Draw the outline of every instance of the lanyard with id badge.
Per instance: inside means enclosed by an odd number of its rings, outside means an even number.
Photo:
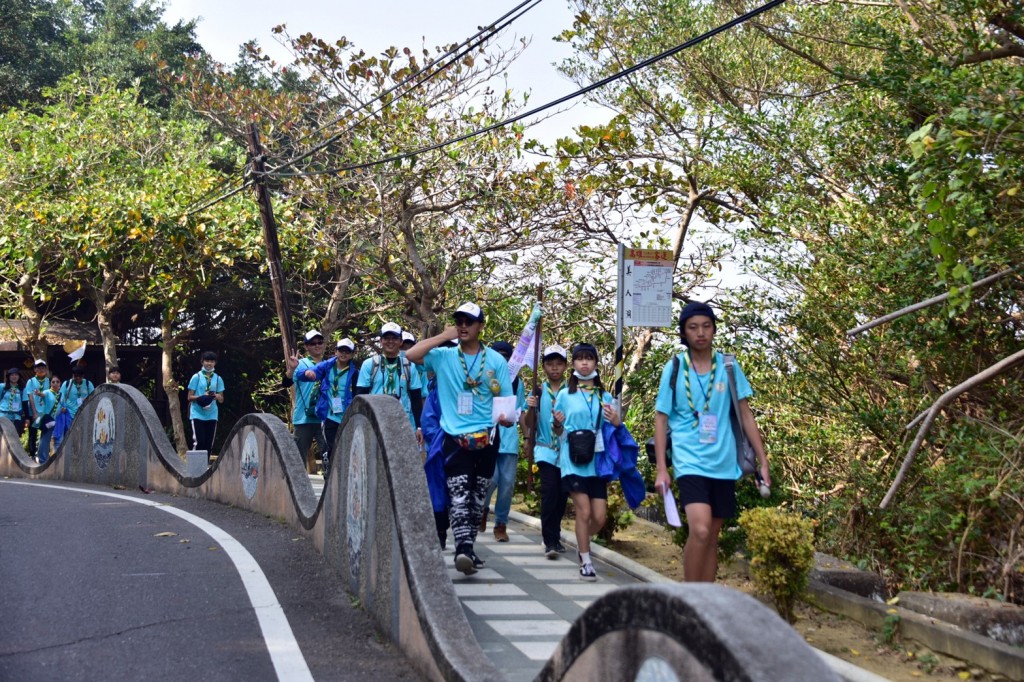
[[[686,363],[685,382],[686,392],[689,408],[695,419],[694,425],[698,431],[698,442],[702,444],[715,444],[717,440],[718,421],[716,415],[709,412],[711,395],[717,364],[717,353],[713,353],[711,366],[706,388],[695,368],[693,373],[697,375],[697,382],[705,398],[703,410],[698,410],[694,403],[690,378],[690,369],[693,365],[691,360],[689,350],[684,357]]]
[[[334,414],[340,414],[344,412],[343,396],[339,390],[342,379],[348,374],[350,367],[348,365],[338,373],[335,366],[331,368],[331,380],[332,384],[331,397],[331,412]]]
[[[467,366],[465,355],[460,347],[457,351],[465,377],[464,384],[464,390],[460,391],[457,398],[457,414],[465,416],[473,414],[474,402],[478,389],[483,384],[484,359],[486,352],[486,347],[482,343],[471,365]],[[476,379],[471,378],[472,371],[479,361]]]

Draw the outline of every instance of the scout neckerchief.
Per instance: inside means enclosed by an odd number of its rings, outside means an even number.
[[[204,395],[210,391],[213,377],[216,370],[208,370],[203,369],[199,371],[201,376],[206,379],[206,388],[203,392]]]
[[[52,388],[47,390],[54,395],[54,403],[53,407],[50,412],[50,416],[56,417],[57,412],[59,405],[59,399],[58,401],[59,394],[57,391],[53,391]]]
[[[557,396],[557,391],[554,390],[549,382],[545,381],[543,385],[546,389],[547,394],[551,400],[552,410]],[[559,390],[562,389],[560,385]]]
[[[698,428],[700,420],[700,414],[709,410],[711,391],[714,381],[715,373],[717,365],[717,354],[712,350],[712,361],[706,389],[695,367],[694,372],[697,376],[698,383],[705,398],[704,410],[698,411],[694,403],[691,389],[690,374],[689,370],[692,365],[689,348],[684,356],[685,364],[685,385],[687,398],[689,407],[695,418],[694,427]]]
[[[331,396],[336,398],[339,394],[339,386],[341,382],[341,378],[346,375],[349,370],[349,365],[345,365],[344,369],[336,371],[337,369],[337,362],[331,368],[331,377],[332,387]]]
[[[21,393],[17,385],[12,387],[9,383],[4,385],[4,397],[6,404],[6,406],[3,411],[12,413],[17,412],[21,412]]]
[[[399,396],[400,392],[399,376],[400,358],[396,356],[394,360],[382,356],[381,363],[384,370],[384,375],[382,381],[383,394]]]
[[[579,385],[578,387],[582,393],[589,394],[590,397],[582,396],[584,401],[588,408],[588,412],[592,422],[593,420],[594,414],[593,406],[595,399],[598,399],[598,419],[600,419],[601,414],[601,400],[596,396],[595,386],[591,385]]]
[[[465,375],[464,388],[471,391],[475,395],[479,395],[477,388],[482,385],[482,381],[484,370],[486,347],[483,343],[480,343],[478,352],[474,359],[474,365],[479,360],[479,366],[476,379],[470,378],[472,367],[467,367],[464,353],[460,345],[458,351],[458,355]]]
[[[83,379],[80,384],[76,384],[73,379],[68,380],[69,387],[66,396],[65,404],[67,404],[69,399],[71,399],[71,391],[75,390],[75,397],[73,403],[77,408],[77,402],[82,394],[82,389],[87,387],[87,380]],[[88,390],[86,390],[86,395],[88,395]]]

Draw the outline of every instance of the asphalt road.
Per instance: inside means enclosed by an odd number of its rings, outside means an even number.
[[[368,615],[356,607],[311,542],[280,523],[252,513],[201,500],[78,484],[58,484],[0,480],[0,681],[91,680],[303,680],[421,680],[401,653],[378,634]]]

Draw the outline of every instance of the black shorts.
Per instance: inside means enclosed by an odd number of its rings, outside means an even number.
[[[561,485],[562,491],[569,494],[576,493],[583,493],[587,494],[589,498],[607,500],[607,481],[598,477],[583,477],[573,474],[564,476],[561,480]]]
[[[736,517],[736,480],[715,479],[696,475],[683,475],[675,480],[679,491],[680,504],[684,509],[687,504],[700,503],[710,505],[712,512],[712,517],[726,519]]]

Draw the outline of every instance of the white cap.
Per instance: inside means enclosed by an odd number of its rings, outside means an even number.
[[[480,306],[475,303],[467,302],[459,306],[453,314],[453,317],[457,315],[465,315],[479,321],[483,321],[483,314]]]
[[[42,359],[36,359],[34,363],[34,367],[45,366],[47,366],[47,363]]]
[[[395,334],[401,336],[402,332],[402,328],[397,323],[391,322],[386,322],[381,328],[380,332],[380,336],[384,336],[386,334]]]
[[[416,339],[414,335],[407,331],[402,331],[402,339],[403,343],[407,341],[415,343]]]
[[[323,338],[323,334],[317,330],[309,330],[304,336],[304,341],[308,342],[312,340],[317,337]]]
[[[355,351],[355,344],[353,340],[347,337],[338,341],[336,345],[336,349],[347,349],[351,351]]]
[[[557,355],[566,360],[568,359],[568,354],[565,348],[557,344],[553,344],[544,348],[542,359],[546,359],[550,356]]]

